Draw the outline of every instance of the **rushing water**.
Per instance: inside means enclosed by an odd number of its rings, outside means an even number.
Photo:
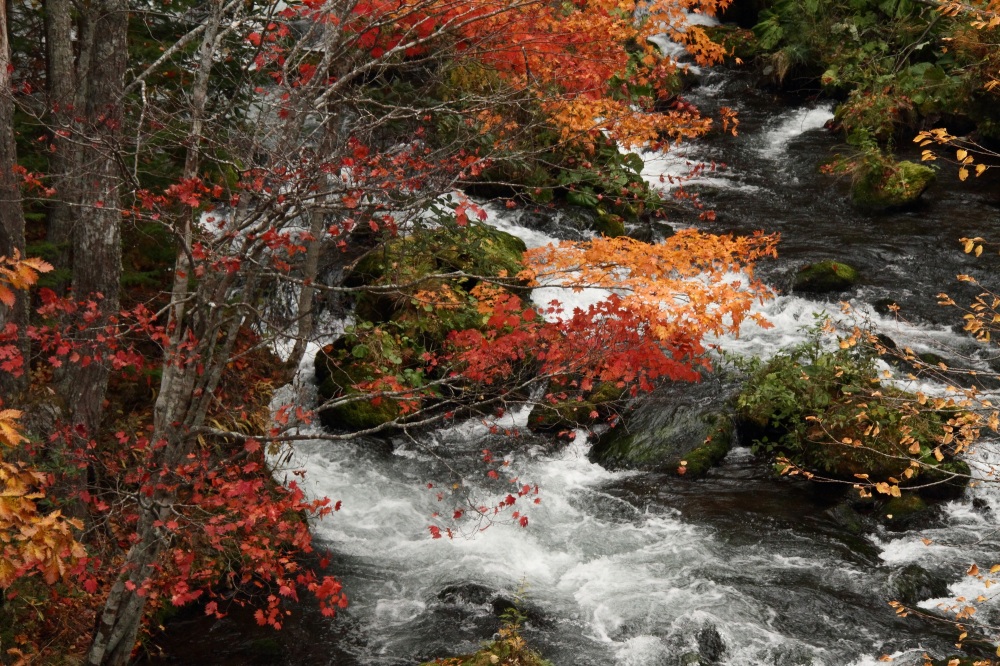
[[[945,655],[956,637],[936,624],[897,616],[887,604],[897,593],[896,581],[906,566],[917,562],[951,587],[945,598],[925,600],[928,608],[983,591],[963,573],[974,558],[988,565],[1000,541],[993,533],[1000,493],[987,483],[972,489],[966,499],[945,505],[934,525],[919,532],[878,530],[859,536],[844,527],[836,512],[836,496],[777,479],[744,448],[737,447],[709,477],[698,482],[652,474],[608,471],[588,461],[586,436],[559,450],[540,439],[498,437],[480,423],[469,421],[413,441],[300,444],[285,469],[305,469],[309,491],[342,501],[342,510],[314,527],[317,540],[333,552],[332,570],[343,579],[352,606],[334,621],[311,617],[298,626],[297,645],[283,654],[285,663],[390,666],[473,650],[497,629],[496,613],[520,592],[529,615],[527,639],[556,665],[674,666],[684,654],[702,653],[704,662],[745,666],[805,665],[864,666],[889,653],[900,664],[919,664],[923,650]],[[762,268],[765,279],[781,292],[798,265],[824,258],[842,259],[859,267],[864,279],[852,293],[842,294],[894,338],[919,350],[947,348],[946,357],[973,356],[968,362],[986,368],[991,357],[951,328],[953,315],[935,307],[934,293],[950,288],[958,271],[988,276],[997,264],[967,259],[957,244],[959,236],[996,236],[997,202],[987,194],[962,186],[945,170],[928,203],[912,211],[878,216],[861,214],[844,202],[846,186],[818,173],[818,165],[833,154],[837,140],[822,128],[832,115],[830,104],[780,101],[739,78],[708,74],[706,85],[691,96],[701,105],[727,104],[741,111],[740,137],[716,137],[682,153],[647,155],[646,177],[668,189],[690,159],[728,163],[690,184],[719,215],[711,231],[780,231],[782,259]],[[508,457],[509,476],[541,487],[541,503],[531,507],[529,529],[501,523],[467,538],[432,540],[425,528],[434,512],[453,508],[435,494],[457,482],[475,498],[502,498],[510,483],[488,479],[477,455],[486,447]],[[775,328],[746,327],[739,339],[720,342],[739,353],[768,355],[803,338],[802,328],[834,304],[783,294],[761,308]],[[491,221],[538,246],[560,234],[558,222],[540,230],[517,214],[490,209]],[[874,311],[881,298],[901,303],[908,324]],[[523,429],[527,413],[511,413],[507,426]]]

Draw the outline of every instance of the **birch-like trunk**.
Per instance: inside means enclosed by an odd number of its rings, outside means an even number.
[[[155,463],[169,470],[175,469],[191,448],[190,430],[201,423],[225,365],[224,361],[211,364],[212,358],[227,358],[242,321],[240,316],[213,305],[211,298],[191,298],[190,263],[194,218],[189,215],[178,222],[176,233],[178,249],[169,315],[170,342],[165,351],[160,389],[154,407],[153,442],[165,442]],[[167,535],[154,526],[166,518],[175,499],[174,491],[158,488],[150,498],[140,502],[137,540],[128,552],[121,573],[111,589],[88,654],[89,666],[126,666],[142,623],[146,597],[137,593],[154,573],[154,566],[168,543]],[[183,177],[190,178],[197,174],[211,70],[224,8],[220,0],[214,0],[200,49],[199,67],[191,92],[191,119]],[[198,286],[224,295],[233,277],[211,275]],[[198,348],[190,352],[181,351],[189,332],[198,340]],[[200,372],[197,364],[184,362],[188,353],[198,354],[206,369]]]

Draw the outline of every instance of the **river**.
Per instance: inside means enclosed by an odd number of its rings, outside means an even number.
[[[529,616],[524,633],[529,642],[558,666],[670,666],[695,663],[740,666],[869,666],[885,653],[904,665],[921,664],[924,650],[940,657],[952,650],[956,632],[935,623],[897,616],[887,603],[898,593],[897,581],[907,567],[917,563],[943,584],[943,597],[923,600],[927,609],[982,590],[964,572],[974,559],[988,566],[1000,543],[994,511],[1000,511],[1000,493],[993,484],[978,484],[964,499],[944,504],[937,518],[918,532],[879,527],[859,535],[842,526],[833,494],[773,477],[768,467],[739,445],[709,477],[698,481],[645,473],[608,471],[588,460],[586,434],[561,449],[524,433],[524,411],[507,416],[520,438],[494,436],[479,422],[462,423],[412,440],[331,444],[316,440],[299,444],[281,474],[301,468],[308,491],[342,501],[342,510],[314,526],[317,541],[332,552],[331,570],[343,580],[351,607],[329,621],[308,610],[271,658],[274,663],[394,666],[474,650],[497,630],[496,610],[519,595]],[[954,329],[959,314],[936,307],[935,293],[955,288],[954,274],[996,275],[997,261],[985,256],[977,261],[961,252],[959,236],[997,237],[998,202],[987,185],[961,185],[947,167],[921,207],[884,216],[859,213],[846,200],[847,183],[819,174],[818,166],[836,153],[838,137],[823,129],[834,105],[764,92],[745,74],[709,72],[687,97],[702,108],[730,105],[740,112],[739,137],[720,135],[662,156],[646,155],[649,181],[684,172],[687,160],[727,164],[688,183],[717,214],[717,221],[671,220],[712,231],[781,232],[780,259],[761,266],[759,274],[781,294],[760,309],[776,327],[766,330],[747,325],[739,338],[719,342],[737,353],[768,355],[799,340],[817,312],[838,311],[837,303],[787,294],[793,272],[804,263],[832,257],[853,264],[863,275],[858,287],[842,295],[890,336],[920,351],[932,350],[984,369],[992,362],[989,349],[972,343]],[[510,475],[540,487],[541,503],[531,508],[528,529],[504,523],[465,538],[432,540],[426,528],[440,504],[435,493],[457,482],[474,497],[492,499],[507,493],[503,482],[487,480],[477,454],[486,447],[510,460]],[[249,651],[246,635],[223,621],[207,628],[204,620],[169,647],[191,663],[238,663]],[[555,220],[539,227],[528,213],[489,208],[491,222],[537,245],[569,233]],[[898,322],[876,306],[888,299],[900,304],[909,322]],[[990,461],[986,447],[977,460]]]

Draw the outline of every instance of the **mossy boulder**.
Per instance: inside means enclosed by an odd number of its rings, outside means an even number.
[[[408,361],[412,361],[414,350],[404,348],[399,337],[382,328],[368,325],[352,329],[336,342],[323,348],[317,355],[315,361],[315,375],[320,397],[325,401],[346,397],[345,403],[320,411],[320,421],[325,427],[341,430],[366,430],[397,419],[404,412],[400,403],[390,399],[373,400],[367,399],[349,400],[353,396],[363,396],[363,387],[380,377],[401,372]]]
[[[571,396],[564,392],[559,392],[554,395],[550,394],[552,399],[535,404],[528,418],[528,428],[534,432],[543,433],[558,433],[570,431],[579,427],[590,427],[607,419],[622,405],[623,389],[610,382],[606,382],[597,386],[593,391],[581,392]]]
[[[372,287],[357,298],[355,311],[356,323],[337,342],[324,348],[314,361],[319,394],[324,401],[341,401],[340,405],[320,410],[321,421],[327,428],[365,430],[399,419],[409,408],[433,405],[438,396],[425,387],[423,355],[441,351],[451,331],[484,328],[485,322],[474,295],[480,277],[498,278],[507,276],[523,298],[528,294],[514,278],[522,267],[521,258],[526,248],[520,238],[485,225],[447,223],[400,238],[390,239],[358,261],[346,279],[348,287]],[[395,390],[412,389],[412,396],[405,403],[389,398],[352,400],[372,391],[391,387]],[[467,272],[468,277],[444,278],[431,276]]]
[[[832,260],[825,260],[806,265],[798,270],[793,281],[793,291],[803,293],[818,293],[841,292],[853,287],[860,277],[857,270],[848,264]]]
[[[960,495],[964,490],[966,464],[950,455],[946,446],[941,446],[948,420],[956,414],[920,407],[916,396],[881,382],[874,350],[861,345],[827,352],[816,338],[766,361],[750,360],[744,368],[750,374],[735,403],[741,439],[752,445],[758,454],[785,458],[797,468],[819,476],[854,482],[861,478],[873,483],[928,486],[920,493],[932,498],[934,493]]]
[[[886,593],[890,600],[896,600],[908,605],[914,605],[923,600],[944,597],[948,595],[948,582],[918,564],[910,564],[897,571],[892,573],[889,578],[889,587]]]
[[[512,234],[484,225],[470,224],[466,226],[449,225],[390,240],[371,252],[358,262],[345,281],[347,286],[388,287],[392,285],[404,285],[398,289],[364,291],[357,299],[355,313],[358,318],[374,322],[389,321],[401,313],[424,313],[427,307],[433,307],[426,299],[414,299],[415,294],[440,295],[438,303],[452,303],[453,307],[438,308],[438,312],[453,313],[467,305],[466,297],[479,282],[475,277],[447,280],[428,277],[437,274],[463,272],[475,276],[516,276],[522,268],[521,258],[526,249],[524,242]]]
[[[861,208],[878,211],[902,208],[913,204],[936,179],[936,173],[934,169],[925,165],[909,161],[896,162],[894,167],[886,170],[870,169],[861,173],[852,186],[851,193],[852,202]]]
[[[694,478],[702,477],[714,466],[720,463],[731,448],[733,430],[732,421],[724,403],[706,394],[715,382],[703,382],[702,384],[686,385],[691,394],[686,396],[678,391],[666,396],[659,396],[645,400],[632,412],[623,417],[618,424],[598,437],[589,454],[591,460],[609,469],[633,469],[668,472]]]
[[[891,497],[881,505],[877,518],[885,523],[892,530],[919,529],[927,526],[937,513],[937,509],[929,503],[921,494],[911,491],[901,493],[899,497]]]
[[[971,468],[964,460],[953,458],[939,462],[935,461],[921,473],[921,483],[926,484],[920,490],[920,494],[928,499],[945,500],[954,500],[963,496],[971,476]]]
[[[620,237],[626,235],[626,230],[623,218],[619,215],[608,213],[599,208],[598,211],[597,219],[594,225],[594,230],[600,235],[610,237]]]

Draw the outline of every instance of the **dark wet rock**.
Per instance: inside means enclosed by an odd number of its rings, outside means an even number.
[[[917,564],[910,564],[891,574],[888,583],[888,597],[892,600],[899,601],[907,605],[913,605],[923,600],[942,597],[948,595],[948,582]]]
[[[497,597],[499,593],[491,588],[480,584],[470,582],[446,586],[437,594],[437,598],[443,602],[450,604],[459,604],[484,605],[492,602]]]
[[[493,616],[499,619],[514,610],[527,622],[537,626],[548,626],[550,623],[539,608],[523,600],[519,600],[487,586],[476,583],[468,582],[448,586],[441,590],[436,596],[443,604],[450,606],[474,606],[489,607]]]
[[[601,435],[590,451],[590,460],[610,469],[634,469],[671,472],[694,478],[704,475],[712,467],[720,463],[731,447],[733,431],[732,420],[726,406],[727,392],[716,379],[711,379],[698,384],[678,386],[646,399],[631,413],[625,416],[618,424]]]
[[[706,626],[699,632],[697,638],[700,657],[706,662],[712,664],[720,662],[725,653],[726,649],[725,643],[717,628],[713,626]]]
[[[872,307],[876,313],[886,316],[891,315],[898,304],[894,298],[881,298],[872,303]]]

